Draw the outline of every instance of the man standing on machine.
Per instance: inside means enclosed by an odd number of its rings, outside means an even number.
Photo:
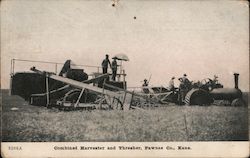
[[[108,65],[110,65],[111,68],[111,64],[109,60],[109,56],[110,55],[106,54],[106,58],[102,61],[102,64],[103,74],[106,74],[108,69]]]

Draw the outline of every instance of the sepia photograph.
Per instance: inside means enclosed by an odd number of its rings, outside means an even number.
[[[231,154],[249,155],[249,125],[248,121],[249,93],[249,2],[232,0],[201,1],[183,0],[177,1],[147,0],[133,0],[129,1],[121,0],[43,0],[2,0],[1,5],[1,152],[3,157],[14,157],[29,148],[19,145],[8,145],[8,143],[34,143],[33,150],[38,143],[52,143],[53,151],[91,150],[105,153],[109,148],[101,145],[108,144],[115,144],[110,150],[119,151],[149,153],[149,157],[165,157],[163,150],[168,152],[172,150],[177,154],[171,157],[177,157],[180,149],[180,154],[193,150],[203,156],[213,157],[209,151],[202,153],[196,143],[209,142],[212,149],[213,143],[226,142],[231,143],[230,147],[234,148],[237,142],[247,144],[242,146],[243,152]],[[94,143],[94,146],[87,146],[83,143]],[[66,145],[62,142],[75,143],[74,145]],[[28,155],[38,157],[42,155]],[[174,145],[170,143],[180,143]],[[195,156],[190,153],[190,157]]]

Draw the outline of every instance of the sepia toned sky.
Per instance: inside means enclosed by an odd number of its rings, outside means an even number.
[[[106,54],[110,54],[111,57],[116,54],[121,53],[127,54],[130,60],[124,64],[127,75],[128,86],[140,86],[143,79],[147,78],[151,75],[150,85],[161,85],[166,86],[172,76],[181,77],[185,72],[190,80],[200,80],[206,78],[213,78],[214,73],[219,76],[219,81],[226,87],[234,87],[233,72],[240,73],[239,87],[244,91],[249,91],[249,34],[248,3],[245,1],[167,1],[139,0],[129,1],[119,0],[115,7],[112,6],[113,1],[107,0],[82,1],[76,0],[61,0],[60,2],[56,0],[24,0],[20,1],[16,0],[6,1],[1,1],[1,88],[9,88],[10,80],[10,61],[12,58],[34,60],[42,60],[62,63],[68,59],[73,60],[75,64],[94,65],[100,66],[102,60]],[[16,67],[17,71],[28,71],[28,67],[17,63]],[[86,72],[95,71],[86,69]]]

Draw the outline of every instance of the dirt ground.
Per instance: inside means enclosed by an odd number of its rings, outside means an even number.
[[[243,140],[248,140],[248,107],[242,107],[218,106],[215,105],[207,106],[187,106],[167,105],[155,108],[144,110],[131,110],[127,111],[111,110],[74,111],[60,111],[57,109],[48,109],[45,107],[34,106],[30,105],[18,96],[9,96],[7,91],[3,90],[1,93],[2,119],[2,141],[7,142],[59,142],[109,141],[132,141],[136,142],[153,141],[220,141]]]

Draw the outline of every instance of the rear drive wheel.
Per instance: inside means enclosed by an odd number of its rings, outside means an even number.
[[[234,99],[231,104],[233,106],[237,106],[235,107],[242,106],[246,106],[246,104],[244,100],[240,98],[236,98],[238,99]]]

